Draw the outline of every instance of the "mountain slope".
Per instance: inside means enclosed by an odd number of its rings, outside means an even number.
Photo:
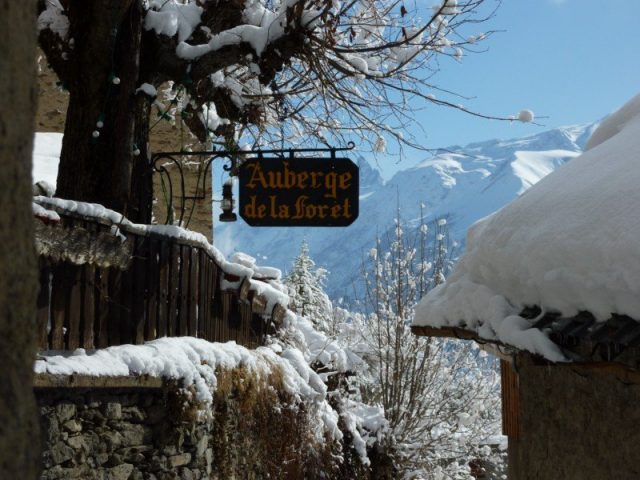
[[[259,261],[288,271],[303,238],[307,240],[312,258],[320,265],[329,270],[328,291],[333,298],[351,295],[353,282],[358,279],[365,252],[374,245],[376,234],[383,234],[392,224],[399,204],[402,220],[414,225],[419,220],[421,203],[425,205],[424,211],[427,220],[447,216],[451,238],[464,247],[464,233],[472,223],[496,211],[524,192],[533,184],[580,153],[596,124],[558,128],[528,137],[510,140],[493,140],[470,144],[464,147],[452,147],[407,169],[400,171],[387,183],[383,183],[379,173],[364,161],[360,161],[361,190],[360,205],[360,216],[352,226],[341,228],[250,228],[240,220],[236,223],[217,225],[214,236],[216,246],[228,254],[234,251],[243,251],[258,257]]]

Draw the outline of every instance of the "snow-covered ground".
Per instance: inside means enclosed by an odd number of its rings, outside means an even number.
[[[502,210],[472,226],[467,235],[467,250],[446,283],[429,293],[417,306],[414,325],[459,326],[475,331],[484,339],[494,339],[544,356],[556,362],[563,359],[561,352],[542,332],[530,328],[530,322],[517,315],[524,306],[537,306],[569,316],[588,310],[599,320],[606,320],[612,313],[625,314],[640,320],[640,191],[640,167],[640,94],[603,122],[593,134],[586,152],[546,177]]]
[[[59,133],[50,133],[36,132],[34,139],[33,166],[32,173],[33,183],[40,181],[45,181],[51,185],[55,186],[57,177],[58,166],[62,142],[63,134]]]

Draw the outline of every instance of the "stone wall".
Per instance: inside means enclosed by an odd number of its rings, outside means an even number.
[[[91,480],[122,480],[277,479],[330,478],[334,479],[375,478],[393,478],[385,474],[388,469],[385,458],[379,458],[380,468],[367,469],[361,464],[351,447],[343,448],[337,441],[314,443],[313,430],[319,427],[308,420],[304,405],[278,392],[277,382],[264,390],[254,388],[256,383],[242,373],[221,376],[212,411],[203,413],[193,406],[189,392],[163,382],[147,382],[151,387],[122,386],[123,382],[105,380],[97,377],[94,387],[89,387],[87,382],[75,382],[75,387],[69,387],[70,382],[40,381],[35,390],[40,410],[44,451],[42,480],[84,479]]]
[[[520,355],[517,364],[519,375],[521,407],[521,426],[519,440],[509,439],[509,480],[600,480],[640,478],[640,455],[637,450],[640,440],[640,384],[624,379],[609,370],[556,365],[536,365],[527,355]]]
[[[209,443],[212,426],[206,423],[192,424],[181,422],[172,411],[168,392],[165,388],[133,389],[64,389],[37,389],[36,394],[40,408],[44,441],[43,468],[42,479],[106,479],[110,480],[145,479],[193,479],[208,478],[206,474],[212,472],[213,453]]]

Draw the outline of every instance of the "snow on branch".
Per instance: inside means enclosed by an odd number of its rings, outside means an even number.
[[[296,137],[311,136],[322,142],[356,136],[375,149],[382,150],[389,140],[422,149],[421,141],[405,133],[415,111],[427,105],[444,106],[487,118],[510,120],[514,118],[481,114],[461,105],[458,97],[433,83],[433,76],[439,69],[439,58],[463,59],[465,55],[479,51],[477,46],[494,32],[475,30],[492,17],[500,0],[442,0],[431,6],[397,0],[355,0],[343,3],[336,0],[254,0],[213,2],[198,0],[149,0],[141,4],[143,27],[139,82],[158,88],[164,82],[170,81],[184,89],[186,98],[183,121],[201,141],[215,135],[236,142],[243,133],[257,141],[285,136],[294,142]],[[55,0],[40,5],[40,42],[50,62],[63,82],[74,54],[70,39],[62,42],[61,26],[67,22],[73,31],[73,4],[66,10]],[[214,121],[210,122],[202,114],[215,112]],[[434,92],[446,95],[447,99],[435,99]],[[515,120],[529,121],[530,116],[520,115]],[[127,2],[119,0],[118,5],[122,9]]]

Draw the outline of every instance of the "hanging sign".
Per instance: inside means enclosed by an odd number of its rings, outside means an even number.
[[[257,157],[246,161],[239,166],[239,214],[250,226],[291,226],[338,227],[351,225],[358,216],[359,184],[358,167],[348,158],[299,158]]]

